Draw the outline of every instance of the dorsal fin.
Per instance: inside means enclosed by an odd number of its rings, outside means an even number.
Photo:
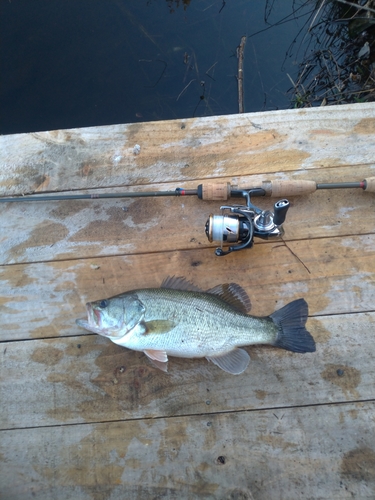
[[[249,298],[245,290],[239,285],[235,283],[228,283],[224,284],[218,285],[211,289],[206,292],[217,296],[240,312],[244,313],[248,313],[251,308],[251,303]]]
[[[196,286],[192,283],[188,281],[183,277],[177,277],[173,276],[171,277],[167,277],[162,283],[161,288],[165,288],[170,289],[187,291],[202,292],[200,288]]]

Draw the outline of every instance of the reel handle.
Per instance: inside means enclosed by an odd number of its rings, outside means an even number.
[[[274,204],[274,212],[273,223],[277,226],[278,226],[282,225],[285,221],[286,215],[289,208],[290,206],[290,202],[286,199],[284,199],[279,201]]]

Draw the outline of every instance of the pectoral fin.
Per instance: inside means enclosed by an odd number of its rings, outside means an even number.
[[[168,357],[166,352],[161,350],[146,349],[148,350],[144,350],[144,352],[154,366],[163,371],[166,372],[168,371]]]
[[[173,329],[176,325],[173,321],[167,320],[153,320],[144,323],[146,330],[144,333],[149,334],[160,334],[167,333]]]
[[[206,359],[212,362],[216,365],[223,370],[227,372],[235,375],[240,374],[246,369],[250,361],[250,357],[246,351],[239,348],[237,348],[232,351],[223,355],[219,356],[212,357],[206,357]]]

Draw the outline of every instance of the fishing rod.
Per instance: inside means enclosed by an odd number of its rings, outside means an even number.
[[[200,200],[213,201],[226,201],[231,198],[244,198],[247,205],[224,205],[220,207],[221,215],[210,215],[205,225],[205,233],[210,242],[219,242],[221,246],[215,249],[216,256],[222,256],[232,252],[253,247],[253,237],[264,239],[278,238],[284,234],[283,226],[290,203],[285,197],[274,203],[273,211],[260,209],[251,202],[251,197],[256,196],[284,197],[306,195],[322,189],[350,189],[357,188],[369,192],[375,192],[375,177],[371,177],[359,182],[319,183],[310,180],[288,181],[263,181],[259,187],[239,189],[226,182],[208,182],[200,185],[195,189],[189,189],[177,188],[172,191],[149,191],[93,194],[59,195],[42,195],[20,196],[4,198],[0,198],[0,202],[24,202],[92,199],[133,198],[137,197],[197,196]],[[224,250],[224,245],[230,245]]]
[[[365,191],[371,192],[375,192],[375,177],[371,177],[359,182],[319,183],[310,180],[288,181],[282,181],[278,180],[272,181],[263,181],[259,187],[243,188],[232,187],[230,183],[222,182],[208,182],[200,185],[195,189],[189,189],[177,188],[172,191],[147,191],[112,193],[66,195],[43,195],[35,194],[28,196],[0,197],[0,202],[21,202],[52,201],[86,199],[113,198],[152,197],[175,196],[187,196],[196,195],[200,199],[210,201],[215,201],[226,200],[232,197],[238,197],[242,191],[254,191],[253,196],[270,196],[274,197],[287,196],[296,196],[305,194],[309,194],[321,189],[332,189],[359,188]]]

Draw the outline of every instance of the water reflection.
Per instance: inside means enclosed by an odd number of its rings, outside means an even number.
[[[308,80],[315,77],[314,68],[325,65],[327,58],[314,59],[319,50],[323,54],[322,41],[327,41],[326,30],[349,29],[336,17],[336,24],[325,25],[326,7],[333,2],[299,0],[251,0],[147,0],[135,2],[131,0],[81,0],[74,2],[63,0],[20,0],[0,3],[0,42],[2,47],[0,101],[0,134],[119,123],[238,113],[239,107],[238,73],[239,65],[237,50],[244,35],[246,40],[243,56],[243,103],[245,112],[287,108],[293,105],[320,105],[324,98],[318,86],[312,87]],[[334,55],[334,59],[340,67],[341,61]]]

